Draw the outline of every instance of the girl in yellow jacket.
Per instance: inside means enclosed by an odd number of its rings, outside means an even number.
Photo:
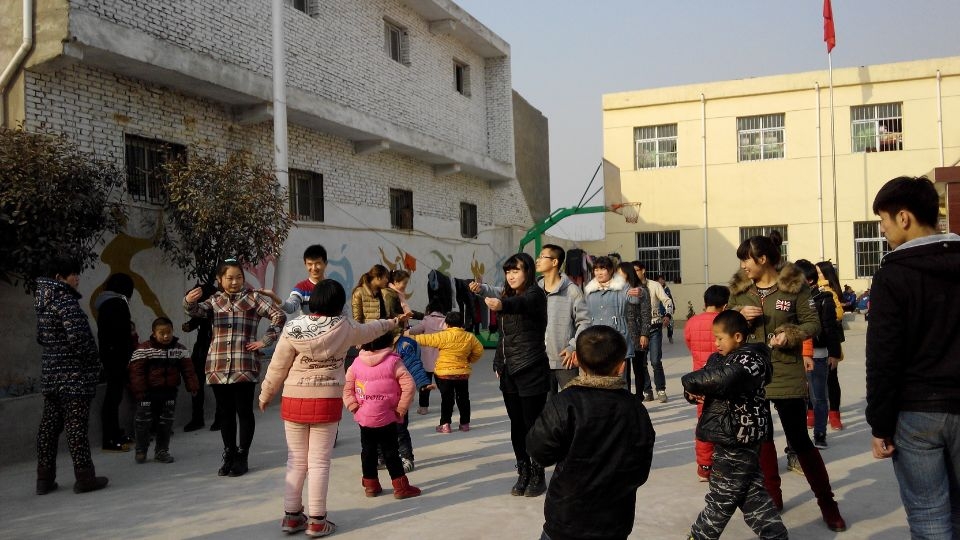
[[[471,371],[471,365],[479,360],[483,353],[483,346],[473,334],[463,329],[463,318],[460,312],[452,312],[446,315],[443,330],[437,333],[411,336],[419,345],[433,347],[439,350],[435,370],[436,384],[441,396],[441,411],[440,424],[435,430],[440,433],[452,433],[451,425],[454,401],[460,413],[459,431],[469,431],[470,415],[470,407],[468,382]]]

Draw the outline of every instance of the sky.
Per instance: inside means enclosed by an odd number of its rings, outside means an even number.
[[[827,69],[826,47],[823,38],[822,0],[670,0],[658,2],[647,0],[453,0],[475,18],[511,45],[513,88],[548,118],[552,209],[576,205],[602,158],[602,94],[694,83],[747,78]],[[960,0],[832,0],[837,42],[832,54],[834,69],[960,55],[957,25],[960,20]],[[569,217],[553,228],[549,234],[579,240],[603,238],[601,215]],[[602,192],[590,204],[602,204]]]

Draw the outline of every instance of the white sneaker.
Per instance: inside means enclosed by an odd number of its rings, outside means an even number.
[[[659,390],[661,391],[657,391],[657,398],[660,403],[666,403],[668,400],[667,394],[666,394],[665,390]]]
[[[414,460],[403,457],[401,459],[403,466],[404,472],[407,473],[411,472],[415,469]]]

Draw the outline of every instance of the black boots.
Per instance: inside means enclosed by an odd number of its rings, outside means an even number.
[[[36,494],[39,495],[44,495],[57,489],[58,485],[55,480],[56,476],[56,472],[55,468],[38,467],[37,471]]]
[[[100,477],[96,476],[94,465],[89,466],[81,468],[75,467],[75,473],[76,481],[74,485],[73,490],[76,494],[94,491],[104,488],[108,483],[107,477]]]
[[[226,476],[230,474],[236,457],[237,451],[237,447],[225,447],[222,457],[222,464],[218,471],[218,476]]]
[[[541,495],[546,491],[545,472],[543,467],[533,461],[530,465],[530,478],[523,495],[527,497],[535,497]]]
[[[530,480],[531,469],[529,461],[518,461],[516,465],[519,476],[517,481],[511,490],[511,495],[516,496],[523,496]]]
[[[244,475],[248,472],[248,449],[242,448],[238,448],[228,475],[231,477],[236,477]]]

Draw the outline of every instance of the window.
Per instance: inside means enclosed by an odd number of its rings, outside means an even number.
[[[455,87],[456,91],[465,96],[470,97],[470,67],[466,64],[458,61],[454,61],[454,73]]]
[[[292,219],[300,221],[313,221],[320,222],[324,221],[323,175],[315,172],[303,170],[291,169],[288,176],[289,185],[290,212]]]
[[[390,189],[390,202],[391,224],[393,228],[411,230],[413,229],[413,214],[412,191],[395,189]]]
[[[295,9],[309,15],[309,0],[286,0],[286,3]]]
[[[651,278],[662,273],[668,282],[680,282],[680,249],[679,230],[676,231],[644,232],[637,233],[638,255],[638,260],[642,262],[646,270],[646,275]]]
[[[477,206],[471,203],[461,202],[460,205],[460,233],[463,238],[476,238],[478,233],[477,218]]]
[[[856,278],[871,278],[879,268],[881,259],[890,249],[885,238],[880,232],[879,221],[871,221],[867,222],[854,222],[855,262]]]
[[[737,118],[738,140],[738,161],[746,161],[776,159],[784,158],[784,133],[785,115],[781,113]]]
[[[164,186],[167,180],[163,166],[167,161],[184,157],[187,151],[184,146],[155,139],[149,139],[133,135],[125,135],[125,161],[128,191],[134,201],[160,205],[166,198]]]
[[[851,152],[859,152],[893,151],[902,150],[902,124],[901,103],[883,104],[851,107],[851,133],[852,139]]]
[[[754,236],[768,236],[772,231],[776,231],[780,233],[782,239],[782,243],[780,247],[781,256],[786,259],[788,256],[788,225],[773,225],[770,226],[740,227],[740,243]]]
[[[397,62],[405,65],[409,65],[408,45],[408,37],[406,29],[400,26],[385,20],[384,25],[385,50],[390,58]]]
[[[666,125],[652,126],[635,128],[635,165],[636,169],[671,167],[677,166],[677,124],[670,124]]]

